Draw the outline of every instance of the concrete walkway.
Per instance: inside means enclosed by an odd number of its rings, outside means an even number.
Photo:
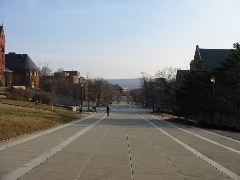
[[[84,120],[81,120],[58,129],[41,134],[33,138],[25,137],[16,140],[18,143],[8,142],[0,145],[0,179],[86,179],[91,180],[95,179],[100,180],[112,179],[116,180],[120,179],[124,180],[179,179],[199,180],[206,179],[218,180],[225,179],[239,179],[240,171],[240,142],[235,140],[204,131],[193,127],[176,124],[164,121],[161,117],[153,116],[149,114],[143,109],[131,107],[126,104],[121,104],[113,107],[109,117],[105,116],[104,109],[100,109],[99,113]],[[14,144],[9,146],[10,143]]]

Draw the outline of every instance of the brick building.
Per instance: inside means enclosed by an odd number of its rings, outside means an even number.
[[[80,74],[80,72],[76,71],[63,71],[59,72],[56,72],[54,73],[54,77],[59,78],[60,78],[60,77],[65,79],[71,83],[72,84],[79,84]]]
[[[5,86],[5,70],[4,72],[5,68],[5,36],[3,26],[4,25],[0,26],[0,86]]]
[[[26,54],[22,54],[10,53],[5,55],[6,57],[6,69],[9,69],[7,70],[12,71],[12,86],[24,86],[34,88],[38,88],[39,86],[39,76],[40,72],[39,69],[29,56]]]

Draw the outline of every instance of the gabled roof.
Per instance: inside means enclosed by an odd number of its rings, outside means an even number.
[[[206,49],[198,48],[198,51],[202,60],[208,65],[209,69],[214,69],[221,66],[221,63],[219,62],[223,62],[226,59],[230,58],[233,51],[232,49]]]
[[[32,60],[27,54],[23,54],[9,53],[10,54],[6,54],[5,59],[6,57],[6,68],[13,70],[17,70],[21,69],[25,70],[30,69],[38,69],[38,68],[34,62]]]

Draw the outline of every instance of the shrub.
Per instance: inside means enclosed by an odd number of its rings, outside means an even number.
[[[39,98],[38,101],[39,99],[41,103],[46,104],[51,104],[51,95],[49,93],[45,92],[41,92],[38,94]]]
[[[18,89],[12,88],[11,90],[10,88],[10,93],[8,97],[9,98],[15,99],[18,100],[23,99],[27,99],[28,98],[28,94],[26,90],[22,89]]]

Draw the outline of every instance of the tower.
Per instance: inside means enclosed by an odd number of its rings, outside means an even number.
[[[0,86],[5,86],[5,70],[4,72],[5,68],[5,36],[3,27],[3,23],[0,27]]]

